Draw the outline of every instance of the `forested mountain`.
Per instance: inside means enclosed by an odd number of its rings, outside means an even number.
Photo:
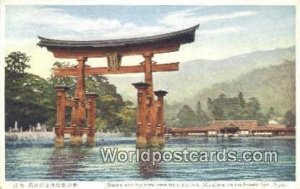
[[[202,102],[206,102],[208,98],[212,98],[217,97],[222,93],[227,95],[225,96],[234,96],[240,91],[242,91],[245,97],[245,98],[254,97],[258,98],[262,104],[262,108],[265,112],[269,107],[274,107],[275,111],[282,114],[289,109],[295,109],[295,61],[287,61],[281,65],[271,66],[264,68],[258,69],[242,75],[236,79],[229,82],[224,82],[215,84],[211,87],[201,90],[199,93],[189,100],[189,104],[192,104],[195,99]]]
[[[278,121],[284,121],[284,117],[288,114],[295,113],[295,61],[286,61],[282,64],[254,70],[248,73],[242,75],[236,79],[228,82],[217,83],[209,87],[202,90],[196,95],[184,102],[166,106],[166,120],[169,125],[181,126],[180,121],[184,116],[180,114],[185,114],[188,110],[192,115],[199,111],[199,102],[203,104],[202,108],[210,118],[210,120],[217,119],[258,119],[261,124],[266,123],[271,113],[274,119],[278,118]],[[186,116],[184,119],[190,120],[190,126],[198,124],[194,122],[200,117],[194,119]],[[240,95],[241,95],[245,104],[245,109],[240,103]],[[258,109],[257,113],[249,114],[253,109]],[[201,120],[197,122],[201,126],[203,119],[203,114]],[[247,109],[247,104],[250,105]]]

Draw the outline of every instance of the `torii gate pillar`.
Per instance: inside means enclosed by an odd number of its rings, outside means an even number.
[[[89,129],[87,136],[87,145],[90,146],[94,146],[96,145],[95,140],[95,134],[96,130],[95,128],[96,110],[96,98],[98,95],[94,93],[88,93],[87,95],[86,93],[87,101],[87,124],[88,124],[87,126]]]
[[[156,108],[156,103],[154,98],[153,85],[153,72],[152,67],[153,69],[153,63],[152,59],[153,57],[153,53],[144,53],[143,56],[145,60],[144,61],[145,78],[145,82],[149,85],[146,91],[147,98],[145,103],[147,107],[146,112],[146,120],[147,127],[149,131],[147,135],[147,146],[152,147],[158,147],[159,145],[157,136],[156,121],[157,118],[156,113],[157,109]]]
[[[133,84],[138,91],[137,96],[137,101],[138,105],[137,110],[137,120],[136,147],[138,148],[142,148],[147,147],[147,133],[149,132],[147,128],[147,90],[150,84],[141,82],[139,83],[135,83]]]
[[[84,126],[85,120],[85,97],[86,99],[85,92],[85,70],[84,72],[85,67],[85,63],[88,59],[85,57],[78,57],[77,60],[78,61],[77,68],[77,82],[75,94],[76,101],[75,108],[72,109],[72,119],[71,117],[72,123],[71,122],[73,128],[74,126],[74,131],[71,135],[71,139],[70,141],[72,146],[80,146],[82,143],[82,137],[83,133],[82,131]]]
[[[57,118],[56,122],[55,131],[56,136],[55,139],[55,146],[58,147],[64,147],[64,138],[65,120],[65,116],[66,98],[66,92],[69,88],[69,87],[62,85],[58,85],[60,86],[55,86],[56,94],[56,99],[57,113],[56,118]]]
[[[165,130],[164,113],[164,96],[168,93],[167,91],[159,90],[154,92],[157,97],[156,105],[157,107],[157,120],[156,124],[157,134],[157,138],[159,146],[164,146],[165,142],[164,133],[165,135]]]

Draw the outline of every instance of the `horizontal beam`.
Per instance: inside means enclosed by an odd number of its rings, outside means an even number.
[[[87,48],[77,49],[75,48],[71,49],[59,48],[47,47],[48,51],[53,52],[55,58],[62,58],[75,59],[79,57],[98,58],[102,57],[106,57],[108,53],[115,52],[119,55],[123,56],[142,55],[146,53],[154,53],[152,54],[166,53],[178,51],[180,47],[180,44],[174,43],[169,44],[163,43],[162,44],[146,46],[145,45],[131,46],[130,47],[126,46],[121,47],[117,48],[99,48],[101,49]]]
[[[75,127],[65,127],[64,130],[64,134],[73,134],[75,131]],[[90,130],[90,128],[88,127],[84,127],[86,128],[82,128],[81,130],[83,134],[88,134]]]
[[[119,69],[115,70],[114,69],[110,70],[106,67],[86,67],[85,70],[85,74],[88,75],[98,75],[117,74],[136,73],[141,73],[145,72],[144,67],[143,65],[138,65],[134,66],[121,66]],[[179,63],[177,62],[178,63],[158,64],[153,64],[152,67],[152,72],[157,72],[178,71],[179,67]],[[71,68],[54,68],[53,70],[54,76],[77,76],[77,70],[76,66]]]
[[[76,105],[72,99],[67,99],[66,102],[66,106],[69,107],[74,107]],[[88,102],[85,102],[85,109],[91,109],[91,104],[90,106]]]

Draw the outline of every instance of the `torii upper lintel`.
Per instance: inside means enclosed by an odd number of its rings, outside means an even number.
[[[89,57],[93,58],[98,57],[107,57],[107,54],[112,53],[116,53],[121,56],[137,55],[141,55],[145,53],[154,53],[152,54],[161,53],[173,52],[179,50],[180,45],[188,43],[194,42],[195,38],[195,32],[199,25],[197,25],[183,30],[154,36],[135,38],[122,39],[106,40],[82,41],[58,40],[39,37],[40,41],[37,45],[41,47],[46,47],[49,51],[53,53],[56,58],[68,58]]]

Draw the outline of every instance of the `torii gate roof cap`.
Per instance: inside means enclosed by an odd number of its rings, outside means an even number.
[[[89,97],[95,97],[100,96],[96,93],[94,92],[90,92],[86,93],[86,96]]]
[[[71,88],[65,85],[56,85],[54,88],[57,90],[68,90]]]
[[[138,89],[140,88],[141,89],[145,89],[149,87],[151,85],[148,83],[143,82],[139,82],[137,83],[132,83],[132,85]]]
[[[162,97],[168,94],[168,92],[163,90],[157,90],[159,91],[154,91],[155,95],[160,97],[161,96]]]
[[[37,37],[41,40],[38,44],[39,46],[43,47],[109,47],[122,46],[130,44],[146,43],[159,41],[167,39],[175,39],[179,36],[184,35],[186,35],[188,39],[189,35],[187,34],[193,34],[193,38],[194,36],[195,30],[198,29],[199,25],[198,23],[198,25],[182,30],[174,32],[158,35],[145,37],[135,38],[120,39],[104,40],[84,41],[80,41],[62,40],[50,39],[39,36]],[[194,42],[194,37],[193,39],[189,38],[188,42]]]
[[[161,43],[162,44],[179,44],[177,45],[194,42],[195,38],[195,31],[199,28],[199,24],[192,27],[182,30],[174,32],[162,34],[154,36],[141,37],[137,38],[118,39],[106,40],[80,41],[64,40],[51,39],[38,36],[40,41],[37,45],[41,47],[47,47],[51,52],[53,48],[54,49],[58,49],[79,50],[88,48],[89,49],[96,49],[100,50],[124,48],[125,47],[140,46],[140,45],[152,47],[153,45]]]

